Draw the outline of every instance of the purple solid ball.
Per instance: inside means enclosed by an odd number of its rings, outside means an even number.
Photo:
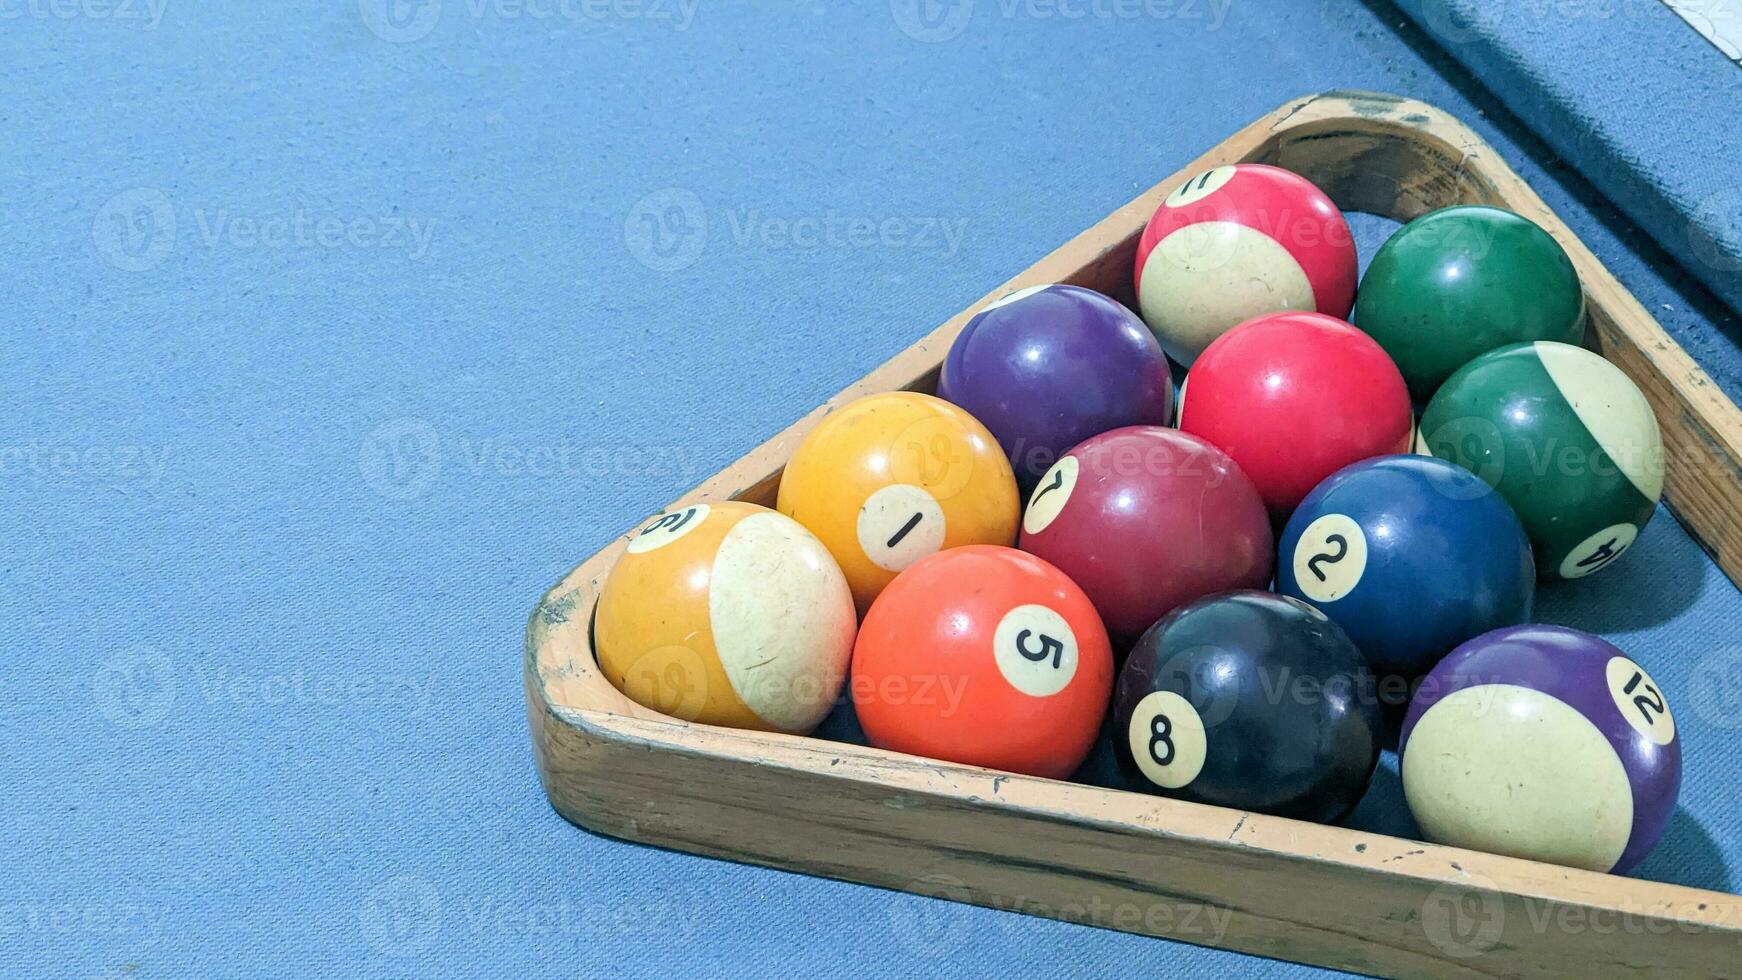
[[[1526,625],[1490,631],[1457,647],[1426,675],[1410,704],[1398,747],[1406,798],[1425,835],[1436,842],[1624,874],[1655,846],[1675,811],[1681,778],[1681,747],[1669,699],[1643,667],[1600,637],[1562,626]]]
[[[1174,390],[1167,360],[1155,338],[1138,317],[1111,297],[1083,287],[1054,284],[1019,291],[996,301],[975,315],[959,334],[944,362],[937,394],[978,418],[1000,442],[1024,488],[1031,488],[1064,453],[1082,441],[1113,429],[1136,424],[1171,425]]]

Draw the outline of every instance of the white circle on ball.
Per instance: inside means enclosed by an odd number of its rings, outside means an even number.
[[[1657,745],[1667,746],[1675,739],[1676,728],[1672,712],[1661,690],[1646,671],[1635,662],[1625,657],[1613,657],[1606,666],[1606,681],[1617,708],[1632,728]]]
[[[663,547],[680,539],[697,528],[707,519],[710,509],[707,504],[697,504],[661,514],[642,527],[628,545],[627,551],[632,554],[641,554]]]
[[[1065,688],[1075,675],[1078,664],[1078,643],[1073,631],[1061,615],[1046,605],[1026,604],[1013,609],[1000,620],[993,637],[995,661],[1005,679],[1017,690],[1037,698],[1053,696]]]
[[[1654,503],[1660,499],[1665,472],[1660,432],[1653,410],[1640,389],[1621,369],[1599,355],[1580,347],[1552,341],[1537,341],[1532,347],[1563,398],[1567,401],[1587,431],[1639,493]]]
[[[1148,781],[1164,789],[1178,789],[1190,784],[1201,772],[1207,755],[1207,739],[1205,727],[1197,711],[1187,699],[1172,691],[1154,691],[1142,698],[1134,709],[1127,730],[1128,745],[1135,763]]]
[[[1233,179],[1237,172],[1237,167],[1230,165],[1223,165],[1201,173],[1194,176],[1170,193],[1163,203],[1165,207],[1176,208],[1191,204],[1210,196]]]
[[[709,622],[718,659],[736,695],[754,713],[773,727],[792,732],[810,732],[832,708],[844,683],[857,629],[855,605],[845,577],[823,544],[807,529],[782,513],[754,513],[730,528],[720,543],[713,562],[709,590]]]
[[[1257,315],[1286,311],[1312,311],[1317,308],[1309,278],[1294,256],[1278,241],[1258,229],[1232,221],[1202,221],[1175,230],[1155,244],[1138,275],[1139,308],[1143,318],[1170,357],[1188,369],[1202,350],[1227,330]]]
[[[1321,516],[1308,525],[1295,545],[1292,561],[1292,568],[1297,586],[1302,594],[1314,602],[1334,602],[1350,594],[1363,578],[1368,556],[1367,545],[1362,527],[1348,515],[1333,513]]]
[[[1597,871],[1609,871],[1624,852],[1632,831],[1634,802],[1626,771],[1610,742],[1588,717],[1547,693],[1516,685],[1488,684],[1458,690],[1430,707],[1414,728],[1403,751],[1401,777],[1408,807],[1427,838],[1437,843]]]
[[[1056,284],[1049,283],[1026,287],[1012,292],[1001,297],[984,307],[982,312],[987,312],[1019,301],[1049,288]]]
[[[1077,483],[1080,469],[1080,462],[1075,456],[1067,455],[1047,471],[1031,495],[1023,520],[1023,531],[1027,534],[1038,534],[1052,523],[1067,504]]]
[[[1623,554],[1634,542],[1638,535],[1638,527],[1630,523],[1618,523],[1595,532],[1570,550],[1562,561],[1558,570],[1562,578],[1571,579],[1580,578],[1594,573],[1606,567]]]
[[[916,561],[938,551],[943,545],[946,529],[945,515],[937,499],[924,488],[910,484],[890,484],[872,493],[861,507],[857,519],[856,532],[866,558],[878,567],[891,572],[900,572]]]

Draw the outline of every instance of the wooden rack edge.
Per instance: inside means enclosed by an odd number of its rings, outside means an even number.
[[[1623,974],[1649,968],[1718,974],[1734,970],[1742,937],[1742,899],[1730,895],[1578,871],[1347,830],[919,759],[862,746],[688,724],[635,705],[610,686],[594,664],[588,627],[598,588],[627,541],[625,535],[582,564],[548,592],[528,623],[525,674],[528,715],[541,779],[554,806],[569,820],[605,834],[727,858],[1071,919],[1070,909],[1110,908],[1079,918],[1103,926],[1364,972],[1440,976]],[[836,406],[868,392],[930,388],[949,342],[985,300],[1026,285],[1069,280],[1130,300],[1129,269],[1138,232],[1161,198],[1189,174],[1234,161],[1274,162],[1310,176],[1342,207],[1405,219],[1451,202],[1505,205],[1541,224],[1565,246],[1585,284],[1593,336],[1603,352],[1639,383],[1656,410],[1666,439],[1666,500],[1733,580],[1742,578],[1742,471],[1742,414],[1518,176],[1470,129],[1430,105],[1376,93],[1332,92],[1294,100],[1249,126],[1032,266],[678,501],[745,499],[770,505],[784,459],[814,424]],[[1494,934],[1446,940],[1425,918],[1457,901],[1479,903]],[[1226,909],[1227,927],[1212,935],[1166,910]],[[1604,916],[1620,927],[1600,932]]]

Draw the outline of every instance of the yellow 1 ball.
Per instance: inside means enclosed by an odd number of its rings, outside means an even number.
[[[1012,468],[993,435],[967,411],[941,399],[916,392],[892,392],[859,398],[824,418],[796,449],[784,470],[776,507],[815,533],[841,565],[861,615],[895,575],[918,560],[943,549],[972,544],[1013,546],[1021,504]]]

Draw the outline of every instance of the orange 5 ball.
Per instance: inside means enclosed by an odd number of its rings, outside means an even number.
[[[864,618],[854,649],[851,690],[859,719],[872,745],[911,754],[1058,779],[1068,777],[1081,765],[1096,739],[1112,691],[1113,661],[1108,635],[1087,596],[1057,568],[1027,553],[1004,547],[972,546],[948,550],[916,562],[891,582]]]
[[[1012,468],[992,434],[966,411],[933,396],[910,392],[893,392],[860,398],[824,418],[798,447],[785,467],[776,507],[812,531],[832,553],[843,571],[861,614],[896,575],[917,560],[946,548],[970,544],[1013,545],[1016,536],[1020,502]]]
[[[649,521],[633,537],[605,583],[597,608],[595,635],[599,666],[612,684],[634,701],[670,716],[722,726],[803,733],[815,727],[839,698],[855,635],[855,613],[843,575],[821,543],[798,523],[767,508],[740,502],[720,502],[676,508]]]

